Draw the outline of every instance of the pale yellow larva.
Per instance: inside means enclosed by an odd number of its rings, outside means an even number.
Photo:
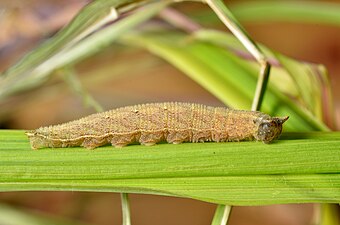
[[[88,149],[92,149],[109,143],[116,147],[122,147],[131,143],[139,142],[144,145],[153,145],[159,142],[164,141],[176,144],[184,142],[204,142],[208,141],[223,142],[231,141],[256,140],[268,143],[277,138],[281,133],[282,129],[282,125],[289,117],[270,117],[269,115],[259,112],[238,110],[234,110],[222,107],[211,107],[199,104],[185,103],[170,103],[155,103],[124,107],[101,113],[94,114],[80,119],[59,125],[44,127],[26,133],[30,140],[31,148],[36,149],[46,147],[60,147],[83,146]]]

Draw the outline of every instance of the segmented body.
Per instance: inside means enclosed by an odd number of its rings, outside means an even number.
[[[186,103],[171,103],[155,103],[124,107],[100,113],[95,114],[73,121],[59,125],[44,127],[26,133],[30,140],[31,145],[33,149],[45,147],[59,147],[82,146],[90,149],[110,143],[116,147],[122,147],[131,143],[138,142],[144,145],[152,145],[162,141],[177,144],[183,142],[198,142],[213,141],[217,142],[251,140],[255,139],[268,142],[278,137],[282,129],[282,124],[287,118],[282,118],[272,117],[260,112],[233,110],[221,107],[211,107],[198,104]],[[274,137],[269,141],[258,138],[260,130],[260,123],[266,121],[275,125],[275,134],[270,135]],[[284,121],[280,123],[280,119]]]

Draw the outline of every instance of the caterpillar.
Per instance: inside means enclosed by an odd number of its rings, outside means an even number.
[[[278,138],[282,131],[282,125],[289,117],[272,117],[261,112],[255,111],[234,110],[222,107],[212,107],[199,104],[187,103],[167,102],[169,103],[154,103],[123,107],[100,113],[95,114],[73,121],[63,124],[45,127],[25,132],[30,140],[30,144],[33,149],[48,147],[57,148],[62,147],[82,146],[88,149],[93,149],[110,143],[116,147],[122,147],[135,142],[148,146],[163,141],[170,143],[177,144],[184,142],[206,142],[210,141],[219,142],[253,140],[261,141],[265,143],[269,143]]]

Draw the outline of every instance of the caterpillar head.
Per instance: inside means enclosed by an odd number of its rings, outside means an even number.
[[[40,129],[27,131],[25,133],[29,139],[30,140],[30,144],[32,149],[37,149],[42,148],[48,146],[46,140],[47,135],[48,137],[48,128],[38,128]]]
[[[286,121],[287,121],[289,117],[288,116],[284,117],[270,117],[266,115],[255,119],[254,122],[255,123],[257,128],[254,135],[255,139],[262,142],[267,144],[276,139],[279,137],[282,131],[282,124]]]

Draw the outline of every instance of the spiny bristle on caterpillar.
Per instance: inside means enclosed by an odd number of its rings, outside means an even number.
[[[153,145],[162,141],[177,144],[184,142],[202,142],[211,141],[220,142],[254,140],[261,141],[265,143],[269,143],[278,138],[282,131],[282,125],[289,117],[272,117],[261,112],[240,110],[234,110],[222,107],[212,107],[198,104],[170,102],[168,103],[153,103],[119,108],[105,112],[95,114],[73,121],[59,125],[44,127],[31,131],[27,131],[26,134],[30,140],[31,148],[36,149],[46,147],[51,147],[56,148],[63,147],[82,146],[89,149],[92,149],[109,143],[116,147],[122,147],[135,142],[145,145]]]

